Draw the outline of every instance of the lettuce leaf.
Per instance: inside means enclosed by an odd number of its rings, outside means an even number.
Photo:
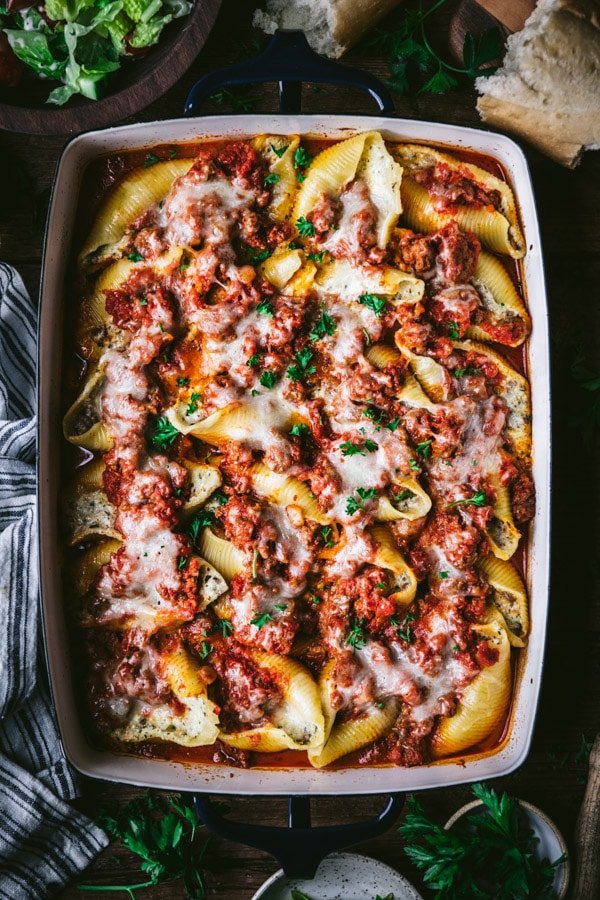
[[[66,61],[55,58],[50,48],[48,34],[32,31],[5,29],[5,34],[14,53],[22,62],[31,68],[38,74],[45,78],[60,79],[64,73]]]
[[[156,17],[148,22],[141,22],[137,24],[130,40],[130,45],[134,48],[142,48],[156,44],[165,25],[172,21],[172,15],[167,15],[162,17]]]

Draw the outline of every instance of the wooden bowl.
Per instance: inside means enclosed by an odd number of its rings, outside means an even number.
[[[138,112],[166,92],[187,70],[203,47],[215,21],[222,0],[197,0],[188,16],[175,20],[166,27],[158,43],[145,56],[123,61],[122,67],[109,83],[109,92],[102,99],[94,101],[78,96],[71,99],[62,107],[45,104],[46,97],[56,83],[30,77],[16,88],[5,88],[0,91],[0,129],[32,134],[73,134],[113,124]]]

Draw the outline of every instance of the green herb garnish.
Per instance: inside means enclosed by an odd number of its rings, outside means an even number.
[[[229,620],[225,619],[218,619],[214,627],[214,631],[220,630],[223,637],[227,637],[232,634],[233,630],[233,625]]]
[[[134,262],[138,262],[143,260],[144,258],[140,253],[135,250],[134,250],[128,254],[127,257],[130,261]]]
[[[262,351],[255,353],[248,359],[246,364],[250,368],[255,368],[259,365],[263,355]]]
[[[416,445],[415,451],[421,455],[425,460],[429,458],[431,451],[432,439],[429,439]]]
[[[296,222],[296,227],[301,237],[305,238],[314,236],[316,231],[314,224],[306,219],[303,215]]]
[[[186,416],[193,415],[198,409],[198,403],[201,398],[201,394],[196,392],[192,392],[190,396],[189,402],[186,411]]]
[[[271,173],[265,177],[264,182],[264,186],[266,186],[278,183],[280,180],[280,176],[275,173]]]
[[[324,547],[329,548],[333,547],[335,544],[331,537],[333,531],[331,526],[324,526],[319,529],[319,537],[322,542]]]
[[[355,493],[359,496],[352,496],[347,498],[346,509],[347,515],[352,515],[359,510],[364,510],[365,501],[376,498],[377,496],[377,490],[374,488],[365,489],[367,488],[358,487]]]
[[[196,513],[194,517],[190,522],[187,528],[187,533],[194,545],[196,545],[199,534],[201,528],[207,527],[215,524],[216,520],[214,512],[207,509],[202,509]]]
[[[246,246],[245,255],[250,265],[256,266],[263,262],[271,256],[273,251],[267,248],[262,249],[258,249]]]
[[[316,341],[326,336],[331,336],[335,333],[336,327],[336,321],[325,311],[325,307],[322,307],[321,316],[316,322],[309,335],[311,341]]]
[[[283,146],[278,148],[271,144],[270,146],[272,150],[276,155],[279,159],[283,156],[289,145],[290,144],[287,144]]]
[[[354,651],[363,647],[366,645],[366,641],[364,633],[364,629],[365,619],[355,619],[351,625],[350,631],[346,637],[345,641]]]
[[[278,378],[277,374],[271,370],[264,370],[259,379],[260,384],[265,387],[269,389],[273,388],[277,382]]]
[[[370,293],[362,293],[358,299],[358,303],[367,307],[378,317],[382,316],[387,304],[386,299]]]
[[[302,380],[305,376],[316,372],[316,367],[310,363],[314,355],[314,351],[307,347],[295,353],[297,363],[287,368],[287,376],[293,381],[297,382]]]
[[[148,153],[145,158],[143,164],[144,168],[150,167],[161,161],[160,160],[160,157],[153,153]]]
[[[271,301],[267,300],[263,300],[259,302],[256,308],[257,313],[268,317],[273,318],[274,314],[273,307]]]
[[[265,626],[269,622],[273,621],[273,617],[269,612],[258,615],[251,620],[251,624],[255,625],[259,630]]]
[[[154,420],[153,432],[151,436],[151,444],[160,450],[165,450],[173,444],[179,435],[179,432],[166,417],[162,416]]]
[[[460,505],[473,505],[479,507],[483,507],[487,502],[486,493],[482,490],[478,490],[472,497],[466,498],[462,498],[446,505],[446,509],[454,508]]]
[[[209,641],[204,641],[200,643],[200,647],[197,651],[199,658],[205,661],[212,651],[213,647]]]
[[[307,437],[310,432],[310,428],[306,424],[302,423],[295,423],[292,427],[289,432],[290,435],[295,436],[301,439]]]
[[[177,380],[177,386],[182,388],[185,387],[189,386],[190,382],[190,378],[186,377],[178,377]]]
[[[457,322],[448,322],[447,325],[447,331],[450,338],[454,340],[459,340],[459,330]]]

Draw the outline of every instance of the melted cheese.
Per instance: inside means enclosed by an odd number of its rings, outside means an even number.
[[[222,179],[207,181],[194,181],[192,176],[188,175],[176,180],[159,213],[159,224],[164,230],[165,238],[170,245],[175,246],[196,244],[201,238],[209,247],[229,243],[232,228],[242,210],[249,207],[254,198],[254,193],[244,189],[238,184]]]

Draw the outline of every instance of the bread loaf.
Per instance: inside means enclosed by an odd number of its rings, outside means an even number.
[[[527,21],[523,30],[509,37],[503,66],[494,75],[477,79],[476,86],[480,94],[477,107],[484,121],[520,136],[563,165],[571,167],[577,164],[584,149],[600,149],[600,2],[596,0],[541,0]]]
[[[372,27],[398,4],[399,0],[266,0],[265,9],[256,11],[253,20],[254,26],[272,35],[277,29],[296,29],[303,30],[311,47],[318,53],[331,57],[337,58],[357,42],[366,30]]]

